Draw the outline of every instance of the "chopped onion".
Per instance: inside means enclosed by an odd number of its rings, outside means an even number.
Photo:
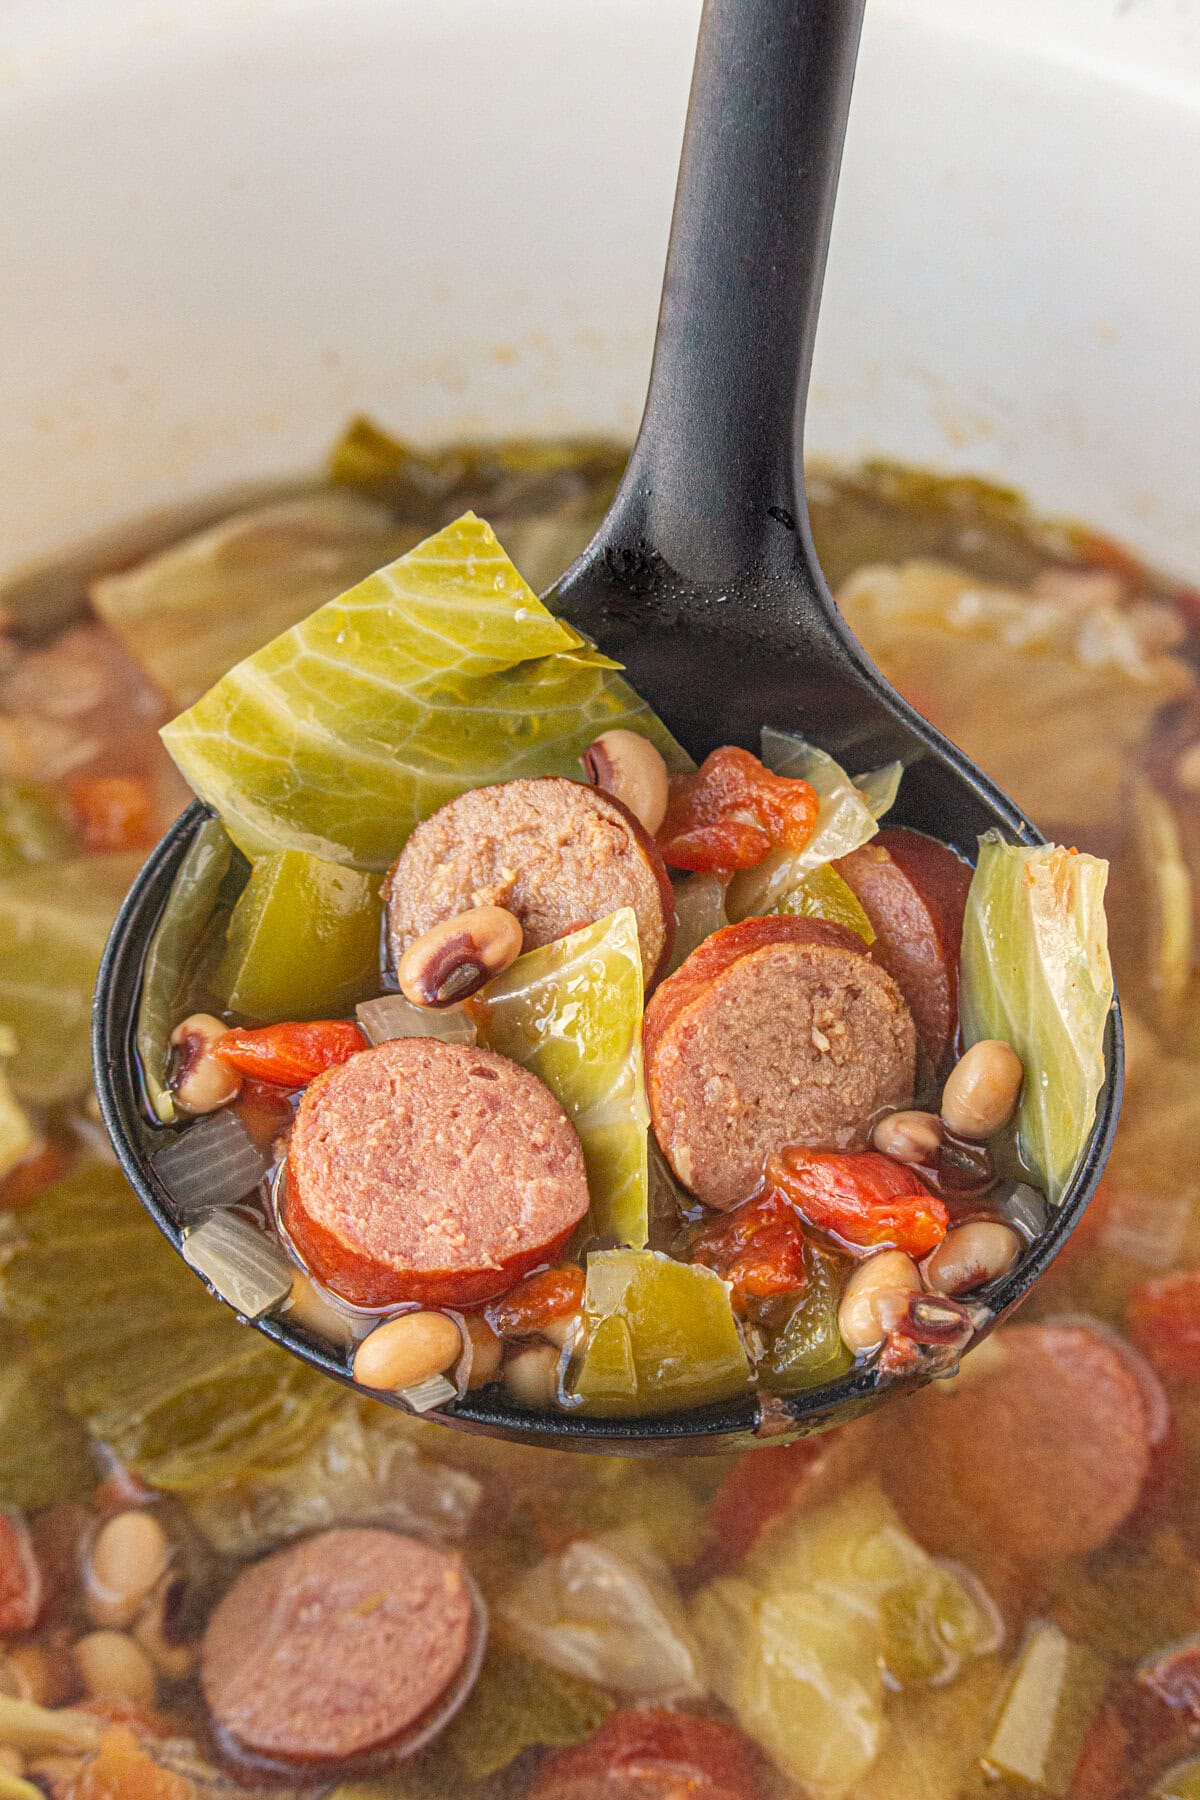
[[[206,1282],[246,1320],[257,1320],[281,1304],[290,1295],[294,1269],[275,1242],[242,1215],[227,1212],[215,1213],[186,1235],[181,1248],[185,1260]]]
[[[392,1039],[415,1037],[435,1038],[447,1042],[474,1046],[477,1040],[475,1021],[462,1004],[441,1008],[415,1007],[400,994],[389,994],[356,1006],[356,1018],[373,1046]]]
[[[1028,1242],[1037,1238],[1045,1227],[1048,1216],[1048,1207],[1044,1195],[1028,1183],[1010,1181],[1000,1183],[989,1203],[998,1211],[1005,1221]]]
[[[896,800],[904,769],[903,763],[895,761],[878,768],[852,777],[853,783],[866,803],[874,818],[878,820],[888,812]]]
[[[195,1122],[151,1157],[152,1167],[172,1200],[176,1216],[182,1224],[211,1210],[231,1206],[251,1193],[267,1172],[270,1160],[252,1138],[240,1119],[233,1113],[219,1111]]]
[[[436,1409],[458,1398],[458,1391],[454,1383],[440,1373],[415,1386],[399,1391],[399,1397],[410,1411],[420,1415]]]

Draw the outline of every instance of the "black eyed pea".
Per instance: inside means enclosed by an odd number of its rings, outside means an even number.
[[[946,1080],[941,1103],[941,1117],[951,1134],[972,1141],[984,1141],[999,1132],[1011,1117],[1016,1106],[1024,1076],[1023,1065],[1015,1050],[1004,1040],[982,1040],[964,1053]]]
[[[853,1268],[842,1294],[838,1311],[838,1328],[844,1342],[855,1356],[867,1354],[879,1348],[906,1315],[912,1295],[921,1291],[921,1278],[915,1262],[901,1251],[884,1250],[860,1262]]]
[[[192,1673],[199,1656],[199,1644],[183,1640],[172,1626],[178,1611],[176,1596],[185,1590],[181,1579],[168,1576],[159,1585],[143,1607],[131,1634],[162,1677],[169,1681],[183,1681]]]
[[[931,1164],[936,1158],[945,1136],[945,1127],[937,1115],[922,1111],[908,1110],[891,1113],[878,1120],[872,1132],[872,1146],[878,1152],[902,1163],[923,1166]]]
[[[167,1570],[172,1548],[159,1521],[150,1511],[130,1510],[113,1516],[100,1527],[92,1546],[85,1582],[85,1604],[92,1624],[102,1627],[123,1627],[132,1623]]]
[[[80,1638],[74,1646],[75,1659],[86,1694],[91,1700],[124,1702],[138,1709],[153,1709],[158,1696],[158,1679],[153,1665],[146,1653],[130,1636],[114,1630],[99,1630]]]
[[[213,1054],[213,1045],[229,1028],[212,1014],[196,1013],[183,1020],[172,1032],[169,1082],[177,1109],[188,1116],[200,1116],[214,1111],[236,1099],[242,1087],[242,1077]]]
[[[934,1293],[951,1297],[968,1293],[1003,1276],[1015,1265],[1021,1253],[1021,1240],[1016,1231],[1002,1222],[981,1219],[969,1221],[949,1231],[941,1244],[923,1261],[922,1271],[927,1287]]]
[[[547,1343],[534,1343],[517,1349],[506,1358],[503,1369],[503,1384],[508,1397],[515,1405],[532,1410],[549,1410],[557,1406],[559,1352]]]
[[[663,824],[668,804],[669,780],[667,766],[657,747],[638,733],[618,728],[603,734],[593,742],[580,760],[590,783],[622,803],[652,836]]]
[[[451,1368],[463,1353],[462,1335],[456,1322],[445,1313],[423,1310],[399,1314],[380,1325],[361,1341],[353,1357],[352,1373],[357,1384],[380,1391],[398,1392],[417,1386]]]
[[[522,952],[523,932],[520,922],[510,911],[494,905],[473,908],[434,926],[409,945],[398,962],[397,977],[403,996],[413,1005],[428,1008],[445,1007],[465,999],[510,966]]]

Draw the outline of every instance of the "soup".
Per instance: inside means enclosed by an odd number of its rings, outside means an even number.
[[[0,678],[0,1018],[7,1024],[0,1136],[0,1343],[0,1794],[183,1799],[239,1787],[351,1796],[530,1795],[539,1800],[652,1800],[683,1791],[729,1800],[812,1793],[881,1800],[971,1796],[993,1783],[1082,1800],[1193,1791],[1200,1529],[1191,1497],[1200,1449],[1200,1254],[1189,1174],[1196,1129],[1189,1008],[1196,836],[1195,601],[1097,536],[1033,521],[1011,495],[887,468],[812,481],[818,549],[852,626],[900,689],[1063,841],[1113,860],[1109,910],[1130,1043],[1129,1097],[1110,1171],[1080,1230],[1023,1311],[952,1378],[876,1418],[741,1459],[597,1460],[468,1439],[337,1389],[236,1324],[160,1241],[107,1157],[89,1094],[86,1005],[106,927],[132,871],[184,798],[155,732],[234,661],[470,504],[488,516],[535,589],[548,585],[600,518],[622,459],[604,446],[525,447],[422,458],[360,426],[338,446],[331,483],[282,495],[118,569],[13,589]],[[291,1116],[277,1090],[252,1084],[241,1117],[266,1155]],[[320,1290],[296,1281],[288,1305],[317,1331],[346,1329]]]

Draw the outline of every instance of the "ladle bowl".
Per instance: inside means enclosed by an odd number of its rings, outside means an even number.
[[[800,731],[856,770],[898,758],[906,772],[889,822],[926,832],[974,859],[978,837],[991,828],[1015,844],[1044,841],[1025,815],[893,691],[845,627],[817,563],[807,519],[801,460],[804,403],[863,0],[708,0],[702,22],[650,386],[642,426],[621,487],[594,541],[547,599],[625,665],[630,679],[697,759],[721,743],[757,748],[761,725]],[[433,1415],[454,1426],[539,1445],[613,1453],[719,1452],[811,1432],[864,1412],[924,1376],[880,1381],[869,1364],[835,1382],[787,1396],[756,1395],[691,1411],[627,1419],[598,1418],[570,1410],[534,1413],[513,1404],[498,1387],[471,1392]],[[182,859],[208,811],[197,801],[159,843],[127,896],[104,954],[96,991],[93,1040],[99,1106],[116,1155],[138,1198],[178,1251],[184,1232],[150,1158],[161,1138],[143,1102],[133,1036],[145,953]],[[1081,1218],[1108,1156],[1120,1104],[1124,1060],[1119,1010],[1114,1000],[1106,1035],[1106,1076],[1089,1139],[1069,1188],[1043,1231],[1010,1273],[972,1299],[978,1322],[969,1350],[1031,1289]],[[349,1385],[349,1359],[284,1318],[266,1317],[256,1327],[316,1369]]]

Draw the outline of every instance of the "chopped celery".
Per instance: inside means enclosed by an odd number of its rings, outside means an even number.
[[[76,846],[62,798],[51,785],[34,782],[1,781],[0,786],[0,879],[26,866],[63,860]]]
[[[819,808],[813,836],[802,852],[775,851],[758,866],[735,875],[728,888],[726,902],[729,919],[737,921],[750,915],[783,911],[785,898],[803,877],[868,842],[878,831],[876,814],[841,766],[831,757],[799,736],[764,727],[762,733],[762,761],[778,775],[807,780],[818,793]]]
[[[300,850],[286,850],[262,857],[255,865],[230,919],[224,953],[214,978],[217,991],[230,1011],[266,1021],[301,1020],[342,1015],[379,987],[380,901],[376,883],[368,876]]]
[[[875,941],[875,932],[855,893],[833,867],[827,864],[803,877],[785,893],[776,910],[782,914],[821,919],[844,926],[860,937],[868,947]]]
[[[1091,1130],[1104,1073],[1104,1033],[1114,992],[1103,900],[1109,865],[1100,859],[1054,846],[1030,847],[1006,844],[993,832],[980,839],[980,853],[966,905],[962,950],[961,1017],[965,1044],[993,1037],[1008,1041],[1020,1056],[1026,1072],[1017,1118],[1021,1153],[1054,1204],[1062,1199]]]
[[[641,1700],[673,1701],[699,1698],[706,1692],[699,1668],[697,1647],[668,1567],[651,1549],[646,1534],[636,1526],[594,1538],[581,1537],[522,1573],[498,1605],[497,1614],[505,1632],[526,1653],[568,1675]]]
[[[1057,1626],[1044,1621],[1030,1627],[1008,1686],[982,1762],[988,1775],[1018,1783],[1053,1800],[1067,1795],[1082,1745],[1102,1700],[1109,1677],[1109,1667],[1091,1651],[1069,1640]]]
[[[483,1781],[507,1767],[520,1753],[537,1746],[565,1746],[588,1737],[613,1709],[614,1701],[596,1686],[528,1658],[509,1643],[490,1648],[470,1698],[440,1742],[468,1781]]]
[[[707,938],[729,922],[725,909],[725,883],[711,873],[697,873],[675,880],[674,886],[677,928],[670,966],[672,972]]]
[[[326,602],[413,546],[418,532],[399,525],[385,509],[353,494],[326,491],[284,499],[236,512],[122,572],[99,579],[90,589],[91,603],[159,688],[180,706],[189,705],[234,664]]]
[[[0,1312],[26,1327],[45,1378],[96,1437],[153,1485],[167,1490],[198,1491],[279,1466],[300,1453],[321,1429],[340,1398],[338,1389],[218,1307],[158,1233],[115,1168],[106,1164],[85,1165],[22,1209],[16,1220],[16,1245],[0,1270]]]
[[[772,1392],[789,1393],[837,1379],[851,1368],[854,1361],[838,1330],[837,1313],[842,1281],[838,1260],[810,1244],[805,1247],[805,1264],[808,1280],[793,1311],[773,1339],[764,1360],[759,1365],[759,1378]]]
[[[660,746],[676,768],[687,766],[683,752],[611,663],[541,605],[483,521],[468,513],[240,663],[192,708],[164,728],[163,741],[193,787],[222,815],[236,843],[251,857],[291,847],[371,870],[387,867],[416,823],[465,789],[518,777],[551,774],[578,776],[578,757],[603,729],[631,725]]]
[[[843,1800],[984,1800],[978,1766],[980,1745],[986,1740],[1003,1671],[994,1657],[974,1662],[946,1687],[887,1695],[885,1703],[887,1726],[886,1749],[863,1778],[853,1785]],[[987,1792],[1000,1800],[1000,1792],[989,1785]]]
[[[175,1025],[193,1009],[187,1002],[187,990],[233,855],[233,845],[219,820],[209,818],[195,835],[174,879],[168,900],[152,937],[145,960],[136,1031],[136,1047],[147,1094],[156,1117],[166,1125],[175,1121],[175,1105],[166,1083],[170,1035]]]
[[[0,1322],[0,1508],[35,1509],[69,1500],[95,1486],[97,1475],[86,1436],[76,1419],[62,1409],[49,1390],[27,1342],[16,1328]]]
[[[529,1068],[550,1088],[578,1130],[585,1155],[591,1201],[589,1231],[641,1248],[646,1243],[648,1228],[647,1139],[649,1120],[642,1073],[641,1029],[644,995],[636,916],[628,907],[523,956],[489,984],[471,1004],[482,1044]]]
[[[142,859],[139,854],[119,853],[28,867],[0,881],[0,1019],[16,1032],[18,1050],[8,1072],[19,1099],[43,1106],[68,1101],[87,1090],[91,1075],[88,1039],[92,994],[104,942],[120,902]]]
[[[571,1376],[568,1396],[594,1412],[615,1415],[657,1411],[706,1404],[747,1390],[751,1373],[731,1307],[728,1285],[711,1271],[645,1250],[614,1250],[589,1254],[584,1306],[589,1335]]]

